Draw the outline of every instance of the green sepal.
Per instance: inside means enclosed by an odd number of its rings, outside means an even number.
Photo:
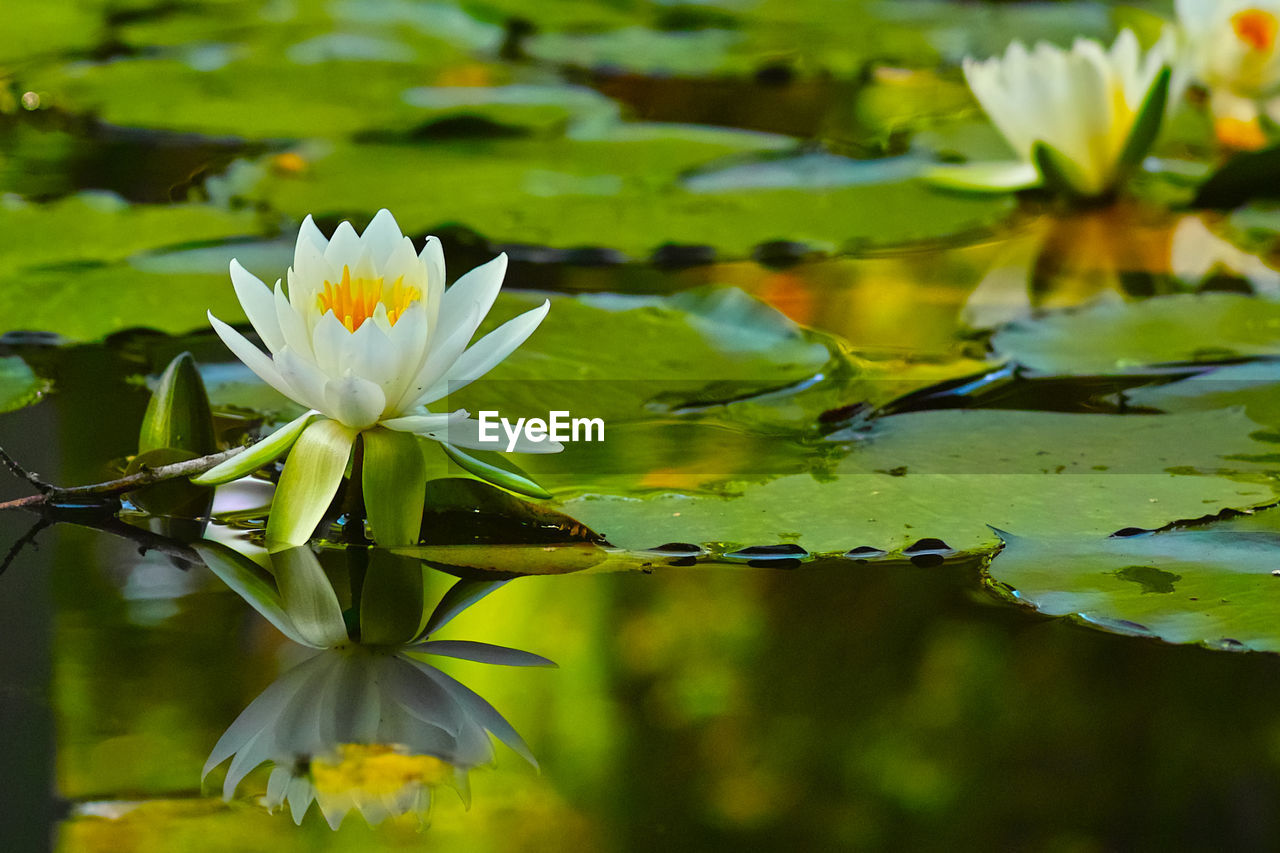
[[[1054,146],[1040,139],[1033,143],[1031,154],[1033,163],[1040,174],[1044,188],[1056,194],[1080,197],[1088,197],[1094,194],[1085,191],[1086,181],[1078,166]]]
[[[402,645],[414,639],[424,623],[424,567],[420,561],[377,549],[370,549],[360,600],[360,640],[362,644],[377,645]]]
[[[178,450],[192,453],[192,458],[212,453],[217,449],[209,398],[193,357],[189,352],[184,352],[172,360],[162,374],[146,410],[139,436],[138,451],[140,455],[156,450]]]
[[[306,645],[305,639],[299,634],[284,608],[280,594],[271,575],[247,556],[221,543],[209,541],[193,543],[192,548],[199,554],[207,567],[233,591],[248,603],[268,621],[291,640]]]
[[[426,468],[418,438],[414,434],[376,428],[363,433],[363,467],[362,482],[366,513],[375,543],[385,548],[417,544],[420,536],[425,498]]]
[[[513,492],[531,497],[547,499],[553,497],[527,474],[500,452],[469,449],[465,451],[445,443],[441,443],[441,447],[447,456],[465,470],[485,481]]]
[[[921,179],[933,186],[944,189],[978,193],[1005,193],[1034,188],[1041,183],[1041,176],[1033,164],[1018,160],[1008,161],[987,161],[958,164],[944,164],[932,167],[921,173]]]
[[[1137,168],[1155,143],[1164,120],[1172,72],[1167,65],[1159,73],[1145,96],[1120,156],[1118,167],[1122,174]]]
[[[197,485],[220,485],[243,477],[271,463],[289,450],[310,423],[319,416],[317,412],[308,412],[255,443],[238,455],[191,479]]]
[[[307,547],[295,547],[272,553],[272,565],[283,608],[303,644],[317,648],[329,648],[346,643],[348,636],[341,606],[332,585],[314,553]]]
[[[306,543],[325,514],[343,478],[358,431],[331,419],[323,418],[307,425],[294,444],[281,475],[272,503],[266,530],[267,548],[272,552]]]

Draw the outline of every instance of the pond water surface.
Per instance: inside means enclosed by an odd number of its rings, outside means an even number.
[[[298,2],[19,3],[30,38],[0,33],[0,448],[55,485],[101,482],[126,470],[157,376],[183,351],[198,361],[223,445],[258,436],[299,410],[240,365],[206,327],[206,309],[247,329],[225,270],[232,256],[270,283],[284,274],[303,215],[327,233],[389,207],[414,240],[441,235],[451,278],[505,250],[512,260],[494,322],[551,297],[550,317],[519,354],[450,403],[534,414],[561,406],[606,420],[605,442],[518,461],[553,497],[530,501],[475,482],[435,452],[420,545],[391,551],[371,547],[345,493],[310,546],[270,556],[260,546],[276,467],[187,511],[145,493],[116,504],[0,513],[1,848],[8,850],[985,850],[1276,849],[1280,842],[1280,525],[1275,517],[1280,456],[1280,273],[1271,267],[1280,220],[1266,201],[1194,208],[1186,181],[1219,165],[1193,103],[1165,134],[1150,172],[1121,201],[1076,210],[1035,195],[968,198],[917,181],[922,165],[999,145],[960,83],[959,57],[999,50],[1009,38],[1103,36],[1114,27],[1106,4],[937,3],[743,4]],[[0,499],[31,494],[32,484],[4,474]]]

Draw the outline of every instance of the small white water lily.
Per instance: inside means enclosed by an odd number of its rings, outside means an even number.
[[[1187,64],[1192,75],[1209,90],[1211,110],[1215,118],[1215,131],[1220,141],[1235,148],[1258,148],[1267,142],[1259,122],[1260,102],[1280,93],[1280,2],[1257,2],[1253,0],[1177,0],[1176,9],[1186,48]]]
[[[1144,53],[1132,31],[1124,30],[1109,49],[1092,39],[1078,38],[1069,51],[1042,41],[1029,50],[1020,42],[1013,42],[1003,56],[981,61],[965,58],[964,75],[977,100],[1019,157],[1018,161],[937,167],[926,176],[937,184],[961,189],[1006,191],[1040,186],[1086,198],[1106,195],[1142,160],[1157,136],[1169,95],[1171,72],[1168,66],[1174,48],[1169,36]]]
[[[555,667],[548,659],[520,650],[478,642],[430,639],[431,634],[506,581],[459,581],[428,616],[422,609],[422,568],[416,561],[380,552],[374,558],[391,562],[370,565],[354,636],[329,579],[315,555],[305,546],[278,552],[267,560],[275,582],[271,585],[251,558],[225,545],[205,541],[194,546],[208,567],[291,640],[321,652],[280,676],[244,710],[213,747],[202,776],[231,758],[223,786],[223,798],[230,799],[246,776],[263,763],[272,763],[264,802],[272,810],[286,803],[299,824],[314,801],[334,829],[355,808],[373,825],[386,818],[411,813],[426,817],[434,787],[450,785],[468,800],[467,771],[494,760],[492,735],[537,767],[535,757],[509,722],[482,697],[419,657],[434,655],[509,666]],[[381,602],[386,610],[370,610],[369,601]]]
[[[265,382],[310,410],[238,456],[193,479],[212,486],[241,477],[290,451],[269,518],[266,537],[275,548],[307,542],[339,487],[357,437],[364,441],[363,474],[368,518],[377,543],[390,546],[416,543],[423,505],[425,470],[415,435],[440,441],[456,460],[473,471],[493,472],[457,448],[496,449],[494,441],[481,442],[478,423],[464,410],[437,414],[426,407],[487,373],[523,343],[547,315],[549,301],[513,319],[467,347],[502,286],[507,263],[505,253],[466,274],[446,290],[443,252],[439,240],[430,236],[419,254],[386,209],[379,211],[361,236],[345,221],[327,241],[308,215],[301,226],[286,290],[278,280],[272,290],[233,259],[230,270],[235,292],[252,326],[268,350],[266,354],[210,312],[210,322],[227,347]],[[519,452],[553,452],[562,449],[558,442],[521,440],[513,449]]]

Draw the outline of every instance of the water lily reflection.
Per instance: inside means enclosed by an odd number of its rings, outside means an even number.
[[[279,677],[248,706],[218,741],[204,766],[204,776],[230,758],[222,795],[229,800],[249,773],[266,762],[272,765],[264,803],[273,810],[286,804],[299,824],[314,801],[328,823],[336,829],[351,810],[359,810],[370,824],[410,812],[425,818],[435,787],[452,786],[468,802],[468,771],[495,759],[492,735],[537,767],[536,759],[520,735],[488,701],[427,661],[433,655],[511,666],[555,666],[551,661],[529,652],[477,642],[429,639],[437,629],[503,583],[458,581],[429,614],[423,609],[420,591],[415,608],[401,607],[412,582],[391,597],[386,575],[409,576],[423,571],[415,560],[397,561],[365,574],[359,614],[344,613],[333,585],[312,551],[303,547],[272,556],[274,581],[245,556],[214,542],[196,546],[208,566],[293,641],[321,651]],[[381,601],[400,613],[375,614],[366,602]]]

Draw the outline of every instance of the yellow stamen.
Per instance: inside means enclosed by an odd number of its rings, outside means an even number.
[[[389,745],[371,745],[341,744],[332,759],[314,758],[310,766],[313,783],[318,792],[334,794],[356,791],[368,796],[387,796],[396,794],[411,785],[435,786],[446,782],[450,778],[451,767],[439,758],[425,755],[413,755],[398,747]]]
[[[1266,146],[1269,141],[1258,120],[1246,120],[1230,117],[1217,118],[1214,124],[1215,135],[1218,141],[1222,146],[1232,149],[1244,151],[1257,150]]]
[[[421,293],[416,287],[403,285],[403,276],[396,279],[393,285],[384,291],[384,279],[380,277],[369,279],[360,278],[352,279],[349,266],[344,265],[341,280],[336,285],[326,280],[322,292],[317,296],[321,315],[331,310],[349,331],[354,333],[364,322],[373,316],[379,303],[385,306],[389,323],[394,325],[413,302],[421,298]]]
[[[1232,26],[1238,38],[1254,50],[1260,52],[1270,52],[1276,43],[1277,32],[1280,28],[1280,23],[1272,13],[1256,8],[1251,8],[1239,12],[1231,17]]]

